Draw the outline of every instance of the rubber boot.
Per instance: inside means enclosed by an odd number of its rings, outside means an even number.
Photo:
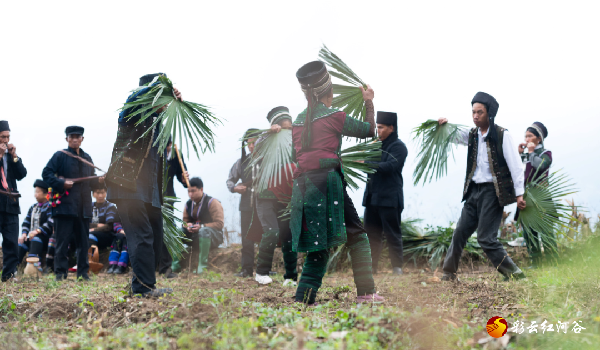
[[[173,257],[172,265],[171,266],[171,270],[174,272],[180,272],[182,268],[181,269],[180,258],[176,257]]]
[[[198,268],[196,272],[197,273],[199,274],[203,272],[208,266],[208,258],[209,252],[211,245],[211,238],[209,237],[199,237],[199,261]]]

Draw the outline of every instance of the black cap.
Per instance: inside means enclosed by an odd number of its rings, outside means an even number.
[[[378,111],[377,114],[377,118],[376,123],[378,124],[393,125],[395,126],[397,122],[397,114],[393,112],[388,112]]]
[[[6,131],[10,131],[10,130],[9,126],[8,121],[3,120],[1,121],[0,122],[0,132]]]
[[[328,76],[328,72],[325,63],[321,61],[313,61],[304,65],[297,71],[296,76],[301,85],[316,88],[326,82],[326,77]]]
[[[271,125],[273,125],[279,122],[284,119],[289,119],[291,122],[292,118],[290,114],[289,115],[289,110],[288,108],[283,106],[279,106],[274,108],[268,113],[267,118]]]
[[[472,100],[472,105],[475,103],[481,103],[485,105],[487,111],[490,118],[494,118],[495,117],[497,113],[499,108],[499,104],[498,103],[494,97],[484,92],[478,92],[474,97]]]
[[[49,187],[43,180],[37,179],[36,179],[33,185],[34,189],[35,187],[39,187],[47,191]]]
[[[142,86],[149,83],[157,76],[162,75],[166,77],[168,76],[164,73],[154,73],[152,74],[148,74],[141,77],[139,81],[139,86]]]
[[[66,137],[72,134],[84,135],[84,128],[80,126],[68,126],[65,130]]]

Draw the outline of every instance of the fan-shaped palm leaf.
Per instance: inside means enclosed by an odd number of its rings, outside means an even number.
[[[166,107],[154,121],[151,128],[146,131],[143,136],[152,131],[155,126],[160,125],[160,131],[155,143],[159,148],[159,153],[164,152],[170,139],[176,142],[178,136],[180,146],[185,139],[188,158],[190,141],[198,158],[206,151],[214,151],[214,137],[213,128],[222,122],[213,115],[209,108],[201,104],[185,101],[181,101],[175,98],[172,81],[164,76],[158,76],[147,86],[142,86],[132,92],[136,93],[142,92],[135,100],[127,103],[120,109],[130,111],[126,118],[139,118],[136,123],[139,124],[143,122],[159,109]]]
[[[253,188],[259,193],[271,187],[279,186],[293,171],[291,155],[292,155],[292,134],[291,130],[282,129],[279,133],[265,133],[256,141],[255,148],[251,155],[251,159],[246,168],[246,172],[255,165],[259,165],[257,174]]]
[[[368,142],[362,143],[346,148],[341,151],[341,159],[344,178],[348,185],[355,190],[359,188],[357,181],[366,182],[366,176],[362,173],[371,174],[376,172],[377,163],[370,163],[380,161],[382,153],[381,146],[381,142],[377,141],[378,142]]]
[[[417,156],[418,162],[413,174],[414,185],[418,184],[422,178],[424,185],[429,179],[429,183],[434,177],[438,179],[447,174],[447,168],[448,154],[450,153],[454,157],[452,145],[457,143],[460,138],[462,132],[468,130],[468,127],[462,125],[446,123],[440,126],[437,120],[428,120],[412,131],[414,135],[413,140],[417,140],[417,145],[420,150]]]
[[[177,209],[175,209],[172,203],[176,202],[179,198],[175,197],[165,197],[162,207],[163,227],[163,241],[172,257],[182,258],[182,254],[185,250],[184,241],[189,241],[183,234],[181,228],[184,222],[174,214]]]
[[[533,177],[535,180],[526,185],[523,197],[527,204],[525,209],[519,211],[517,223],[522,226],[524,235],[530,235],[538,231],[541,242],[544,247],[555,247],[555,231],[558,227],[568,230],[573,230],[567,223],[572,219],[571,214],[571,206],[564,204],[562,200],[566,197],[577,192],[574,185],[567,175],[558,170],[554,172],[550,173],[548,177],[543,176],[537,177],[537,171]],[[539,249],[539,244],[538,237],[532,237],[531,241]]]
[[[338,109],[343,110],[347,115],[364,121],[366,117],[366,108],[360,87],[366,88],[367,86],[339,57],[332,52],[324,45],[319,52],[319,56],[330,68],[329,73],[333,76],[353,86],[333,84],[333,90],[334,98],[332,103],[332,107]]]

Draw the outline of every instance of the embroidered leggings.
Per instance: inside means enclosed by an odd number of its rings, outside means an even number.
[[[274,251],[281,236],[283,259],[286,273],[283,278],[288,279],[297,280],[297,253],[292,251],[292,242],[289,224],[289,220],[283,221],[278,218],[280,210],[283,209],[283,205],[275,200],[258,200],[257,212],[264,232],[260,243],[258,256],[256,274],[268,275],[272,267]]]
[[[349,248],[355,282],[358,296],[366,295],[375,293],[375,286],[372,271],[372,264],[370,246],[366,233],[362,232],[348,232],[348,240],[346,244]],[[296,294],[296,301],[311,304],[315,302],[317,293],[322,284],[322,280],[326,272],[327,263],[329,258],[329,253],[326,249],[321,251],[309,252],[306,257]]]

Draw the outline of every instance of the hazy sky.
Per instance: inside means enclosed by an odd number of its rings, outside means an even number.
[[[409,155],[404,169],[405,217],[419,217],[431,224],[446,224],[459,218],[466,163],[466,148],[459,149],[446,178],[424,186],[411,186],[417,151],[410,131],[427,119],[445,117],[456,123],[471,125],[470,102],[477,90],[495,95],[500,105],[496,121],[521,141],[526,128],[534,121],[542,121],[549,130],[546,146],[554,152],[554,169],[565,168],[582,191],[574,197],[577,204],[586,205],[595,218],[600,208],[597,155],[600,100],[600,64],[598,8],[591,2],[565,2],[552,5],[548,2],[453,2],[304,1],[295,6],[292,2],[234,1],[221,2],[137,1],[69,2],[65,1],[17,2],[0,3],[2,38],[2,119],[10,121],[13,142],[29,173],[19,185],[22,212],[34,203],[32,185],[53,153],[66,146],[64,128],[76,124],[86,128],[83,146],[99,167],[107,170],[117,130],[117,111],[143,74],[165,71],[186,100],[209,105],[225,124],[216,131],[216,153],[187,161],[191,175],[203,177],[206,192],[224,202],[227,227],[232,228],[237,215],[237,198],[226,190],[225,182],[231,166],[240,156],[240,136],[248,127],[267,128],[266,114],[275,106],[287,105],[294,116],[304,110],[306,103],[294,74],[303,63],[317,59],[320,47],[325,44],[375,89],[375,110],[398,112],[400,138],[407,144]],[[360,214],[363,190],[351,194]],[[188,198],[181,184],[176,184],[178,196]]]

